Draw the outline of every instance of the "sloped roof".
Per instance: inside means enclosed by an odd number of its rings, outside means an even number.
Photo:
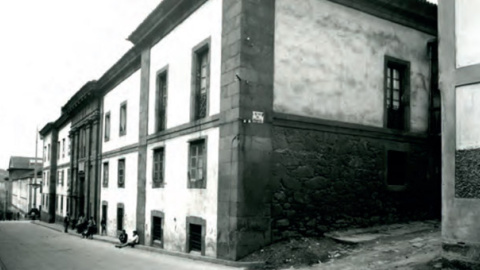
[[[38,169],[42,167],[42,160],[41,158],[37,158],[36,162],[34,157],[27,157],[11,156],[9,164],[8,171],[22,169],[34,169],[36,164],[37,168]]]

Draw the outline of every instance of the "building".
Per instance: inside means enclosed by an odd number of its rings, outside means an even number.
[[[445,261],[444,266],[461,269],[480,269],[479,245],[480,241],[480,213],[478,205],[480,197],[477,169],[480,165],[480,160],[478,156],[480,145],[480,130],[476,122],[480,114],[478,98],[480,87],[480,76],[478,72],[480,65],[480,50],[477,30],[480,25],[480,20],[476,12],[480,7],[477,1],[450,1],[440,0],[438,13],[439,45],[440,89],[442,93],[442,181],[442,254]]]
[[[70,168],[72,173],[71,211],[75,217],[82,213],[107,220],[107,233],[113,237],[122,229],[139,231],[140,243],[164,249],[232,260],[236,260],[275,240],[296,235],[317,235],[332,229],[366,226],[373,224],[438,217],[440,200],[439,155],[439,94],[437,90],[436,25],[436,6],[421,0],[402,1],[300,0],[225,1],[221,0],[164,0],[128,37],[134,46],[98,80],[90,82],[77,92],[63,108],[61,119],[71,120],[72,152]]]
[[[29,210],[40,205],[40,192],[35,188],[36,184],[41,182],[41,177],[42,173],[41,166],[42,158],[20,157],[15,156],[10,158],[8,170],[9,175],[8,180],[10,183],[10,198],[8,210],[15,214],[19,214],[23,216],[29,212]],[[38,177],[33,177],[36,171]]]

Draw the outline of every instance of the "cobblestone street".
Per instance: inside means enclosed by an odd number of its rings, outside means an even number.
[[[76,236],[57,232],[31,223],[27,221],[17,222],[0,222],[0,270],[22,270],[33,269],[37,270],[74,269],[133,269],[137,270],[148,269],[240,269],[205,262],[159,254],[132,248],[117,249],[111,244],[99,241],[83,239]]]

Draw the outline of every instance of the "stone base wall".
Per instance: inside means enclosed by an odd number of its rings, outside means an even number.
[[[371,136],[351,135],[333,132],[283,127],[275,126],[273,130],[273,174],[272,227],[274,240],[292,236],[307,235],[313,236],[320,235],[327,231],[380,224],[435,218],[440,217],[440,179],[434,180],[428,170],[431,164],[426,140],[422,143],[403,142]],[[408,151],[407,178],[404,190],[393,190],[386,184],[387,150],[395,150],[399,148]]]

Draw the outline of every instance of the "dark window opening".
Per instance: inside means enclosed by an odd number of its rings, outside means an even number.
[[[393,151],[388,151],[387,158],[387,164],[388,162],[387,169],[387,185],[402,186],[406,184],[407,156],[407,152]]]
[[[125,159],[122,159],[118,160],[118,187],[123,188],[125,185]]]
[[[119,126],[120,132],[120,136],[121,136],[126,134],[127,116],[127,106],[126,102],[125,102],[121,104],[120,111],[120,128]]]
[[[196,141],[190,143],[189,156],[189,166],[188,177],[189,181],[188,188],[205,188],[206,180],[206,157],[205,140],[204,139]]]
[[[385,99],[386,127],[391,129],[404,130],[408,130],[409,112],[409,63],[391,58],[387,58],[385,69]]]
[[[103,165],[103,187],[108,187],[109,173],[109,166],[108,162],[105,162]]]
[[[159,74],[157,78],[157,131],[160,131],[165,130],[166,126],[166,120],[167,98],[167,72],[162,72],[164,73]]]
[[[209,52],[208,47],[196,52],[195,83],[195,109],[194,120],[205,118],[207,115],[208,90],[209,88]]]
[[[104,140],[107,141],[110,139],[110,112],[108,112],[105,116],[105,127],[104,136]]]
[[[162,218],[160,217],[154,216],[152,220],[152,240],[153,244],[157,244],[155,243],[161,244],[163,240],[163,239]]]
[[[202,250],[202,227],[201,225],[193,224],[189,224],[189,252],[192,251],[197,251],[201,252]]]
[[[123,207],[118,207],[117,210],[117,230],[120,231],[124,229],[123,226],[124,211]]]
[[[164,182],[164,148],[158,148],[160,149],[155,149],[153,155],[153,187],[160,187]]]

